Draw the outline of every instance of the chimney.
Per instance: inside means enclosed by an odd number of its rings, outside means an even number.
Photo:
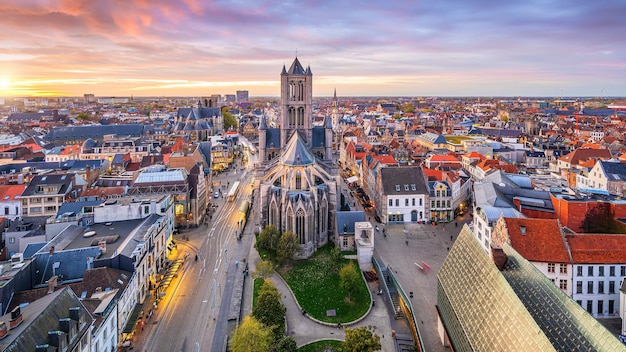
[[[57,350],[48,344],[44,344],[42,345],[37,345],[35,351],[38,352],[45,352],[53,351]]]
[[[58,347],[61,351],[65,349],[65,339],[64,334],[62,331],[56,330],[54,331],[49,331],[48,334],[48,343],[53,346]]]
[[[502,271],[507,261],[507,257],[502,248],[496,246],[492,244],[491,247],[492,259],[497,268],[501,271]]]
[[[9,329],[13,329],[19,325],[22,321],[23,318],[21,312],[21,308],[18,306],[11,311],[11,318],[9,322]]]
[[[60,319],[59,320],[59,326],[60,330],[68,334],[70,333],[71,325],[71,319],[69,318],[62,318]]]
[[[75,321],[80,322],[81,320],[81,314],[80,307],[71,307],[73,308],[69,308],[70,318]]]

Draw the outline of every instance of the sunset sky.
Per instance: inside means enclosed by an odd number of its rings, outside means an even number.
[[[92,93],[98,96],[195,96],[213,94],[234,94],[236,90],[248,90],[251,96],[279,96],[279,73],[283,64],[289,66],[296,54],[303,65],[310,65],[314,76],[314,96],[330,96],[336,87],[338,96],[626,96],[626,0],[581,0],[523,1],[467,0],[415,1],[237,0],[207,1],[197,0],[0,0],[0,96],[54,95],[75,96]]]

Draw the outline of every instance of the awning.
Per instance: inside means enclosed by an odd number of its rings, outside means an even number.
[[[354,183],[358,181],[358,177],[357,176],[353,176],[346,179],[347,184],[348,183]]]
[[[140,317],[140,313],[143,309],[143,304],[137,303],[139,304],[136,304],[131,314],[129,319],[126,324],[122,332],[126,334],[128,334],[132,332],[137,322]]]

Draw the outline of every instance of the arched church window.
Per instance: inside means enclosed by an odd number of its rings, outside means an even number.
[[[306,234],[305,230],[306,226],[305,221],[305,215],[303,209],[299,209],[297,212],[296,217],[296,229],[295,233],[298,240],[300,244],[305,244],[306,242]]]
[[[321,219],[320,224],[320,232],[324,233],[325,232],[327,231],[327,215],[328,217],[327,203],[325,199],[324,202],[322,205],[320,215]]]
[[[299,107],[298,109],[297,118],[297,123],[299,127],[304,127],[304,109],[303,107]]]
[[[279,227],[278,220],[278,210],[276,202],[272,202],[272,204],[270,207],[270,224]]]
[[[297,171],[295,175],[295,188],[299,190],[302,189],[302,181],[301,172],[299,171]]]
[[[287,212],[287,219],[286,230],[289,231],[293,231],[293,222],[294,218],[293,213],[293,211],[290,207]]]

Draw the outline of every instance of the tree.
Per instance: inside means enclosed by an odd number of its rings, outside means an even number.
[[[280,339],[274,348],[274,352],[296,352],[297,350],[297,344],[294,338],[290,336],[284,336],[284,337]]]
[[[345,333],[345,340],[342,345],[344,351],[349,352],[371,352],[381,350],[380,337],[367,327],[363,326],[358,328],[350,329],[352,328],[346,328]]]
[[[281,261],[292,258],[295,254],[299,246],[298,241],[294,233],[290,231],[287,231],[282,234],[278,243],[277,250],[278,257]]]
[[[82,112],[78,114],[76,118],[80,121],[87,121],[91,120],[91,116],[87,113],[86,112]]]
[[[268,327],[273,336],[273,341],[277,341],[285,334],[285,321],[286,307],[280,302],[281,296],[273,282],[266,279],[259,293],[255,304],[252,310],[252,316],[261,323]]]
[[[335,246],[331,249],[329,254],[331,266],[331,270],[333,273],[337,273],[340,269],[343,257],[340,248]]]
[[[267,225],[259,235],[257,239],[256,246],[257,250],[267,251],[270,256],[274,255],[277,249],[278,244],[281,235],[276,226],[272,225]]]
[[[350,300],[351,295],[358,289],[358,281],[360,278],[359,274],[354,265],[352,261],[347,264],[343,266],[339,273],[341,287],[348,293],[348,299]]]
[[[265,280],[266,280],[273,275],[274,269],[273,264],[269,261],[264,260],[259,262],[255,265],[255,270],[252,274],[253,278],[261,278]]]
[[[246,316],[238,327],[234,330],[230,340],[230,349],[234,352],[266,352],[270,351],[273,341],[272,332],[263,324],[254,318],[249,316]]]
[[[233,114],[229,112],[227,107],[226,107],[222,109],[222,114],[224,122],[224,130],[228,130],[232,127],[237,130],[238,123],[236,118]]]

